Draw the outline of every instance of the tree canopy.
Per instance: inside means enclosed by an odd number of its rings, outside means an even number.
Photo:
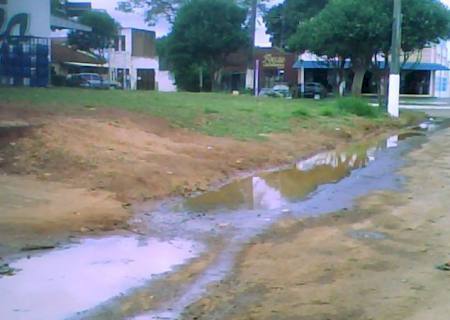
[[[267,31],[271,38],[272,45],[281,48],[285,47],[289,38],[296,33],[298,26],[317,14],[325,7],[329,0],[285,0],[284,2],[272,7],[264,14],[263,18],[266,25]]]
[[[192,86],[192,74],[197,75],[204,71],[211,78],[217,77],[217,72],[222,66],[227,55],[239,49],[248,45],[248,35],[244,28],[246,17],[246,11],[234,3],[227,0],[191,0],[178,11],[172,30],[163,46],[167,53],[169,62],[174,71],[177,84],[182,88],[192,90],[199,89]],[[190,75],[191,80],[187,81]]]
[[[120,0],[118,3],[118,8],[123,11],[127,12],[131,12],[135,10],[144,10],[147,23],[154,25],[157,21],[161,17],[172,23],[173,23],[178,11],[181,7],[189,2],[189,0]],[[251,8],[253,1],[256,1],[262,11],[266,10],[264,4],[270,0],[232,0],[232,2],[247,10]]]
[[[356,95],[360,94],[364,75],[370,66],[374,57],[380,54],[389,54],[391,43],[393,0],[370,1],[362,0],[334,0],[310,20],[300,25],[297,31],[289,40],[289,48],[301,51],[310,51],[320,56],[337,57],[344,59],[351,59],[355,75],[352,92]],[[449,37],[450,23],[450,14],[448,9],[437,0],[403,0],[402,48],[405,53],[422,49],[427,45]]]
[[[82,14],[79,19],[80,23],[92,28],[92,32],[74,31],[70,32],[68,36],[69,44],[76,46],[78,49],[87,51],[96,50],[102,50],[109,47],[117,34],[119,26],[117,22],[105,11],[89,11]]]

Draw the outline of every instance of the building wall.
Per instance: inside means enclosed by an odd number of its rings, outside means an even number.
[[[7,0],[7,6],[0,6],[0,7],[6,9],[6,20],[7,22],[13,17],[18,14],[24,13],[28,15],[28,27],[25,35],[28,36],[49,38],[51,33],[50,26],[50,0]],[[18,28],[14,28],[13,34],[10,35],[18,36]],[[2,33],[6,27],[6,23],[1,29],[0,33]]]
[[[159,70],[157,74],[157,87],[158,91],[165,92],[173,92],[177,91],[177,88],[175,84],[175,80],[172,74],[168,71],[163,71]]]
[[[417,61],[423,63],[432,63],[450,67],[449,58],[448,41],[443,41],[438,44],[434,44],[429,47],[425,48],[420,52],[418,52],[410,56],[408,61],[413,62]],[[430,81],[430,96],[445,98],[450,97],[450,71],[432,71]]]
[[[137,89],[138,74],[138,69],[153,69],[155,73],[156,88],[160,91],[176,91],[176,87],[168,72],[159,70],[159,61],[158,57],[145,57],[133,56],[132,52],[133,46],[133,39],[132,37],[133,31],[131,28],[122,29],[120,34],[125,37],[125,51],[120,51],[121,45],[118,46],[119,51],[112,49],[109,53],[109,64],[114,80],[116,80],[115,75],[117,69],[129,69],[129,77],[128,85],[125,79],[125,86],[130,85],[128,89],[135,90]]]

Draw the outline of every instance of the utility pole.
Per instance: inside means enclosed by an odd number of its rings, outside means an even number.
[[[394,18],[392,34],[391,63],[389,83],[388,113],[393,117],[399,117],[400,76],[400,53],[401,49],[402,17],[402,13],[401,0],[393,0],[394,4],[394,10],[393,14]]]
[[[257,12],[258,0],[252,0],[251,5],[250,21],[249,32],[249,37],[250,41],[249,46],[249,51],[247,69],[247,76],[251,75],[252,79],[252,86],[256,96],[259,94],[256,92],[257,82],[259,79],[256,78],[257,74],[256,75],[255,56],[255,44],[256,34]]]

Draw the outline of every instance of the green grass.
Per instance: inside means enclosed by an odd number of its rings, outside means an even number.
[[[341,112],[353,114],[357,116],[363,117],[374,118],[378,117],[382,115],[380,111],[376,108],[372,107],[366,99],[354,97],[348,97],[344,98],[341,98],[336,101],[336,106]]]
[[[342,109],[336,104],[336,100],[328,99],[320,101],[308,100],[291,100],[267,98],[256,98],[246,95],[234,96],[230,94],[208,93],[172,93],[116,91],[104,91],[64,88],[41,89],[29,88],[0,88],[0,101],[30,108],[59,113],[90,113],[89,108],[101,108],[105,107],[122,109],[134,112],[145,113],[166,119],[174,126],[187,128],[215,136],[230,136],[240,139],[263,139],[264,134],[273,133],[287,132],[300,127],[313,127],[322,126],[327,127],[348,125],[352,126],[353,120],[356,116]],[[385,121],[384,116],[370,121]]]

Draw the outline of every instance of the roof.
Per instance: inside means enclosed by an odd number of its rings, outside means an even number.
[[[306,69],[332,69],[336,66],[335,65],[327,61],[316,60],[314,61],[306,61],[298,60],[294,63],[293,67],[294,69],[298,69],[302,68],[302,66]],[[350,67],[350,63],[348,60],[345,64],[345,68],[349,68]]]
[[[50,20],[51,27],[57,29],[69,29],[82,31],[91,32],[92,28],[84,25],[72,20],[54,15],[51,15]]]
[[[104,68],[108,68],[110,66],[107,64],[94,64],[90,63],[74,62],[64,62],[65,65],[75,66],[86,67]]]
[[[409,70],[428,71],[446,71],[450,70],[449,68],[443,65],[435,63],[407,63],[401,68],[404,70]]]
[[[55,40],[57,41],[52,40],[52,46],[51,55],[52,55],[51,59],[52,63],[61,63],[59,64],[68,63],[77,63],[97,65],[102,65],[105,63],[104,59],[87,52],[79,50],[77,50],[72,47],[62,43],[61,39]]]
[[[434,63],[410,62],[408,62],[402,65],[402,70],[428,71],[446,71],[450,70],[450,68],[440,64]],[[293,68],[296,69],[304,68],[307,69],[332,69],[336,67],[333,64],[326,61],[314,60],[316,61],[305,61],[299,60],[294,63]],[[351,62],[347,61],[345,64],[345,68],[347,69],[351,68]],[[384,62],[380,62],[378,67],[383,68],[384,66]]]

